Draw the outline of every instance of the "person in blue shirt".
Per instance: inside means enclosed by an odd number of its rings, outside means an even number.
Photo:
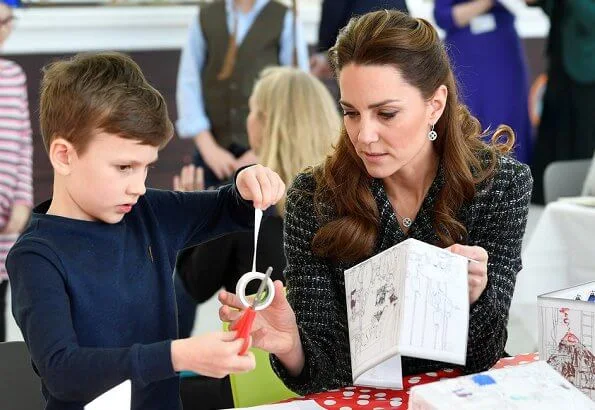
[[[445,31],[445,41],[457,80],[461,85],[463,100],[484,129],[490,128],[485,137],[487,141],[500,124],[508,124],[514,131],[516,137],[514,151],[515,158],[526,164],[530,163],[532,151],[532,129],[529,116],[528,102],[529,84],[528,70],[523,45],[515,27],[515,16],[507,7],[495,0],[436,0],[433,14],[437,25]]]
[[[145,184],[148,169],[174,133],[163,97],[145,79],[138,65],[125,55],[117,53],[77,55],[71,59],[55,62],[44,69],[40,101],[40,123],[45,146],[54,171],[53,197],[34,209],[30,224],[9,253],[7,267],[11,282],[13,314],[29,349],[33,366],[40,378],[47,409],[78,410],[102,393],[128,379],[132,382],[132,409],[181,409],[177,372],[188,370],[216,377],[254,369],[253,355],[239,356],[242,340],[235,340],[235,332],[214,332],[197,337],[175,340],[177,336],[172,272],[178,250],[229,232],[251,228],[254,218],[254,207],[265,209],[283,197],[285,187],[278,175],[261,165],[245,167],[236,173],[235,184],[221,187],[218,191],[185,193],[146,189]]]
[[[203,168],[206,187],[217,186],[227,180],[239,167],[257,161],[256,155],[249,149],[245,125],[249,109],[248,101],[253,85],[262,69],[268,66],[283,65],[297,65],[307,72],[308,68],[307,47],[300,24],[295,17],[295,0],[293,10],[273,0],[219,0],[201,7],[198,14],[189,27],[187,41],[182,51],[177,78],[177,101],[178,117],[176,125],[180,138],[193,138],[196,148],[194,164]]]

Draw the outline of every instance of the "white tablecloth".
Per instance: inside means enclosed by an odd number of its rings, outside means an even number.
[[[511,354],[537,351],[537,296],[546,293],[586,282],[595,280],[595,208],[566,202],[553,202],[545,208],[522,255],[523,269],[519,272],[511,308],[508,328],[509,336],[507,352]]]

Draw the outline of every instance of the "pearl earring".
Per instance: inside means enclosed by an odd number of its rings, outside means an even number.
[[[431,129],[428,134],[428,138],[430,141],[434,141],[436,140],[438,136],[436,132],[435,130],[434,132],[434,124],[432,124],[431,127]]]

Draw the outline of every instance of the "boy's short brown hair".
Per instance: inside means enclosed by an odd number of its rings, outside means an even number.
[[[94,134],[99,131],[115,134],[123,138],[138,140],[142,144],[163,147],[173,135],[173,126],[168,116],[166,104],[161,94],[147,82],[139,66],[128,55],[112,52],[91,54],[83,53],[66,60],[54,62],[44,67],[41,85],[40,110],[40,125],[45,147],[49,151],[50,144],[58,136],[72,143],[80,156],[84,153]]]

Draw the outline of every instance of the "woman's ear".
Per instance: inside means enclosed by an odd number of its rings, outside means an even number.
[[[52,139],[49,149],[49,158],[53,168],[58,174],[65,176],[69,175],[72,169],[73,161],[77,155],[75,148],[71,143],[63,138],[58,138]]]
[[[434,94],[429,101],[429,114],[428,123],[433,124],[437,123],[445,109],[448,96],[448,88],[444,85],[440,85],[436,90]]]

